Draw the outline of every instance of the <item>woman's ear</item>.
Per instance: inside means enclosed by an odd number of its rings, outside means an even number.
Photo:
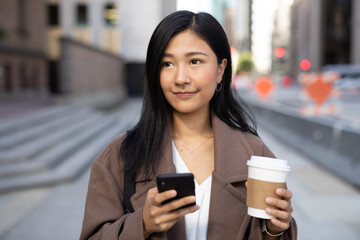
[[[218,66],[218,83],[220,83],[222,79],[223,75],[227,65],[227,59],[223,59],[219,65]]]

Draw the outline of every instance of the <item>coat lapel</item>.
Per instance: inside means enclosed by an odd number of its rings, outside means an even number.
[[[207,239],[232,239],[236,236],[239,236],[235,239],[240,239],[244,236],[248,225],[251,218],[247,215],[246,200],[246,193],[245,182],[247,179],[247,167],[246,162],[254,153],[244,136],[240,131],[236,131],[223,122],[214,114],[212,116],[212,122],[214,130],[215,148],[215,168],[212,177],[211,199],[210,204]]]

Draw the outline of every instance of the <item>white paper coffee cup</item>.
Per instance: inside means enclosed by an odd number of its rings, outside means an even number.
[[[265,219],[270,219],[274,217],[265,212],[265,208],[269,206],[265,202],[265,197],[272,197],[279,198],[275,193],[275,189],[280,187],[284,188],[285,186],[287,176],[290,171],[290,166],[288,165],[288,161],[279,159],[264,157],[256,156],[252,156],[248,162],[247,160],[248,170],[248,175],[247,198],[248,214],[252,216]]]

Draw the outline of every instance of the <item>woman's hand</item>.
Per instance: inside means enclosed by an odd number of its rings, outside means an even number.
[[[292,217],[291,213],[294,211],[291,205],[290,200],[292,196],[292,191],[282,188],[276,188],[276,195],[280,197],[279,199],[268,197],[264,200],[270,207],[266,208],[266,213],[275,217],[266,221],[268,231],[271,233],[276,234],[286,230],[289,228]]]
[[[185,205],[196,202],[195,196],[190,196],[175,200],[163,205],[161,203],[166,200],[170,199],[176,196],[176,190],[171,190],[159,193],[156,186],[148,191],[146,200],[143,211],[144,233],[144,237],[147,238],[151,233],[156,232],[161,232],[166,231],[172,227],[180,218],[189,213],[196,212],[199,208],[197,205],[181,209],[177,209]]]

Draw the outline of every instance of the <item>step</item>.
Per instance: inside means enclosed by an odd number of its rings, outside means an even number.
[[[122,121],[120,122],[115,122],[114,126],[110,127],[100,135],[90,141],[76,152],[69,157],[56,167],[47,171],[36,174],[9,178],[5,180],[0,181],[0,193],[10,191],[33,187],[40,187],[54,185],[74,180],[81,175],[81,173],[89,167],[96,157],[108,143],[122,132],[129,128],[134,123]]]
[[[61,116],[54,116],[54,119],[48,119],[48,122],[40,122],[39,125],[28,126],[27,128],[23,129],[19,129],[5,135],[0,136],[0,151],[3,150],[12,148],[32,139],[34,139],[56,130],[72,124],[74,122],[79,121],[82,117],[83,119],[85,114],[89,114],[90,110],[88,109],[73,109],[69,112],[67,112],[67,115]]]
[[[62,142],[62,141],[66,141],[73,135],[85,130],[90,124],[100,118],[102,114],[93,114],[85,119],[69,126],[59,131],[56,131],[50,134],[45,135],[40,138],[35,139],[19,146],[18,147],[3,151],[0,152],[0,164],[9,164],[13,163],[17,161],[25,161],[28,159],[32,158],[37,155],[49,148]]]
[[[73,105],[57,105],[59,106],[54,106],[29,114],[25,114],[18,116],[11,117],[0,121],[0,135],[7,134],[17,130],[24,129],[37,123],[44,122],[48,120],[56,118],[56,117],[66,115],[70,111],[77,107]]]
[[[90,129],[77,134],[71,138],[66,141],[64,141],[34,157],[34,158],[24,162],[17,162],[12,164],[4,165],[0,168],[0,179],[8,177],[15,176],[38,173],[42,171],[46,171],[54,167],[59,164],[65,159],[75,152],[84,145],[86,145],[86,142],[100,134],[101,136],[101,132],[112,126],[116,121],[114,117],[105,116],[92,123],[92,126],[89,126]]]

